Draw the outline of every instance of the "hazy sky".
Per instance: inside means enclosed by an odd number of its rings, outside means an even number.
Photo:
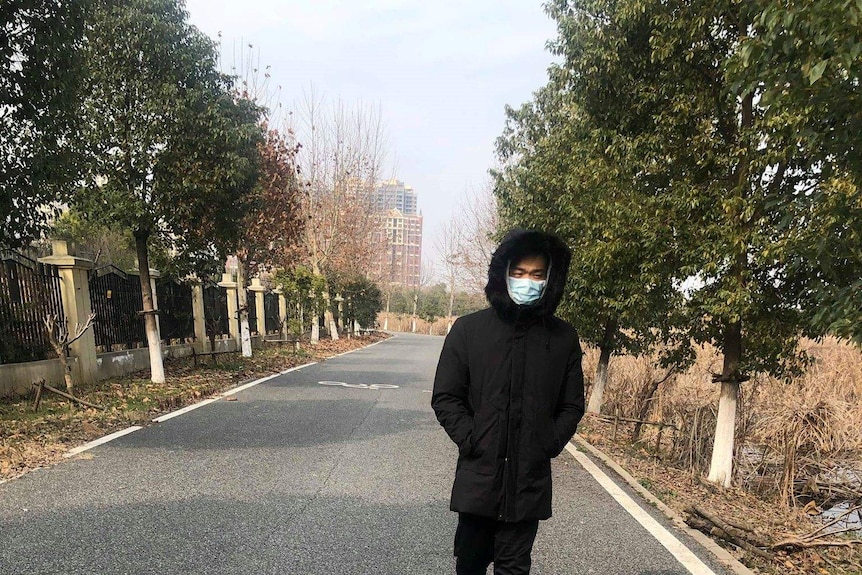
[[[530,99],[532,92],[544,84],[552,57],[545,49],[545,43],[556,34],[554,24],[544,13],[541,0],[341,0],[187,0],[191,22],[213,38],[221,31],[223,61],[229,64],[235,46],[252,43],[262,66],[271,65],[272,85],[281,85],[281,100],[287,107],[312,88],[328,99],[381,107],[397,177],[416,189],[424,219],[423,262],[437,257],[433,242],[442,223],[447,220],[468,188],[483,186],[494,163],[494,141],[504,128],[504,105],[517,106]]]

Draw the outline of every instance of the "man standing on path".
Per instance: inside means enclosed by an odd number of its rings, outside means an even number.
[[[485,293],[492,307],[457,319],[446,339],[437,368],[431,404],[441,425],[460,449],[450,507],[460,514],[454,544],[457,575],[483,575],[493,560],[495,575],[529,574],[538,521],[551,517],[551,459],[558,455],[572,436],[585,410],[580,342],[573,327],[553,315],[564,292],[571,255],[566,245],[556,236],[540,232],[514,230],[508,234],[492,256]]]

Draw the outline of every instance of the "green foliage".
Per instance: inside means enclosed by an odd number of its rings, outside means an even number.
[[[831,14],[809,3],[790,7],[774,2],[741,4],[723,0],[654,3],[642,0],[556,0],[546,5],[560,32],[552,49],[563,61],[552,69],[550,86],[538,94],[534,107],[509,115],[516,128],[505,134],[499,149],[507,163],[498,182],[505,215],[561,229],[576,252],[572,276],[587,283],[572,290],[574,303],[584,295],[596,306],[578,309],[572,316],[592,319],[605,308],[616,312],[622,328],[638,337],[649,326],[680,341],[713,342],[725,351],[725,376],[734,379],[748,369],[783,375],[799,367],[798,337],[823,333],[824,326],[852,328],[853,286],[859,276],[859,244],[855,222],[846,222],[827,240],[814,238],[834,230],[840,214],[851,216],[858,205],[857,186],[831,186],[833,179],[852,182],[858,177],[859,43],[858,5],[832,3]],[[681,316],[674,293],[688,286]]]
[[[570,245],[573,255],[565,297],[558,312],[575,325],[584,341],[615,353],[644,353],[661,344],[665,363],[681,365],[694,358],[688,341],[680,335],[679,323],[684,320],[679,311],[682,298],[675,288],[673,271],[681,264],[673,242],[674,227],[662,218],[662,200],[649,189],[631,184],[640,166],[621,154],[608,154],[609,135],[597,119],[590,118],[562,82],[566,70],[555,69],[548,84],[534,94],[534,100],[517,110],[508,109],[506,130],[496,145],[503,169],[493,172],[502,226],[552,230]],[[614,106],[613,113],[625,114]]]
[[[488,304],[484,294],[468,292],[456,292],[453,304],[453,316],[458,317],[487,308]]]
[[[259,178],[258,144],[262,141],[259,107],[247,101],[232,98],[229,79],[217,72],[214,43],[187,22],[187,14],[176,0],[133,0],[119,4],[103,0],[97,2],[86,28],[87,84],[83,110],[85,143],[90,153],[85,187],[75,198],[76,205],[93,220],[119,225],[142,237],[156,236],[171,247],[177,267],[201,267],[237,244],[240,222],[248,207],[247,197]]]
[[[418,295],[417,302],[417,315],[427,321],[432,322],[447,315],[449,296],[445,284],[440,283],[417,291],[394,285],[391,289],[389,308],[390,314],[413,315],[413,298]],[[464,292],[456,292],[453,304],[453,316],[458,317],[486,308],[487,304],[484,294],[480,294]]]
[[[345,283],[342,290],[342,296],[345,300],[344,304],[345,318],[351,325],[354,320],[364,327],[371,327],[376,326],[378,314],[383,310],[383,302],[381,290],[374,282],[364,277],[358,276]]]
[[[42,235],[55,202],[68,200],[78,177],[78,113],[81,88],[81,46],[84,14],[88,1],[65,2],[56,0],[3,0],[0,6],[0,123],[0,246],[21,246]]]
[[[445,283],[441,283],[428,287],[420,292],[417,304],[417,315],[422,319],[430,323],[436,322],[436,318],[445,317],[448,310],[448,303],[449,297]]]
[[[298,324],[301,314],[306,323],[310,324],[315,316],[323,310],[325,305],[325,295],[327,287],[324,277],[314,275],[309,269],[303,266],[297,266],[288,270],[281,269],[273,276],[273,284],[281,287],[287,301],[288,318],[291,323],[291,329],[296,333],[301,333],[305,327]]]
[[[122,270],[130,271],[136,269],[135,243],[130,230],[93,222],[87,219],[76,209],[64,211],[54,223],[50,233],[52,238],[73,242],[77,246],[79,253],[94,258],[96,266],[107,265],[113,265]]]

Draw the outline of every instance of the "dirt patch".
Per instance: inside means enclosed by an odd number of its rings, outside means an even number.
[[[33,411],[33,396],[0,401],[0,480],[16,478],[34,469],[51,465],[61,460],[63,454],[73,447],[133,425],[146,425],[156,417],[223,392],[242,383],[312,361],[318,361],[386,339],[388,335],[377,332],[351,339],[323,340],[313,347],[305,341],[297,352],[291,346],[281,347],[271,344],[255,350],[253,358],[244,358],[238,353],[218,355],[215,363],[208,357],[196,368],[191,358],[176,359],[165,361],[166,384],[150,383],[148,370],[76,388],[76,396],[106,409],[82,408],[54,394],[44,393],[38,413]]]
[[[587,416],[579,428],[579,434],[589,442],[609,455],[641,484],[665,503],[683,516],[687,508],[697,504],[730,522],[749,527],[757,534],[769,540],[782,539],[786,536],[799,536],[812,531],[822,525],[815,511],[783,507],[779,502],[760,498],[748,491],[738,488],[724,489],[709,482],[699,473],[677,468],[655,454],[648,444],[633,444],[627,440],[628,434],[621,429],[614,440],[613,424]],[[862,571],[862,546],[807,549],[793,552],[777,551],[772,563],[723,541],[718,541],[743,563],[755,572],[777,574],[859,575]]]

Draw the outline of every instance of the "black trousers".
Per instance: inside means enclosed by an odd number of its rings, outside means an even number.
[[[510,523],[459,512],[459,520],[454,543],[454,552],[456,559],[456,575],[485,575],[488,564],[494,562],[494,575],[528,575],[531,567],[531,554],[538,527],[538,520]]]

